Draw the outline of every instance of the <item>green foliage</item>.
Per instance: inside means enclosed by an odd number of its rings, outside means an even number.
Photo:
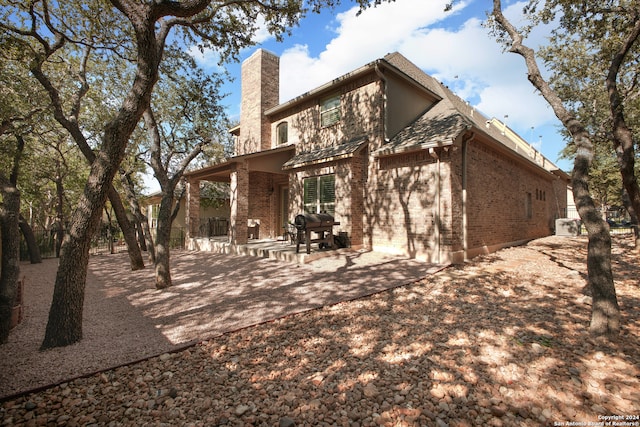
[[[613,142],[614,125],[611,119],[609,97],[605,83],[611,61],[638,16],[640,2],[621,0],[575,2],[564,0],[546,1],[542,8],[535,2],[530,3],[529,12],[535,13],[540,22],[557,22],[557,26],[550,36],[549,42],[539,53],[551,75],[549,81],[555,91],[563,100],[566,106],[587,128],[594,144],[594,160],[590,171],[593,194],[603,204],[619,204],[622,185]],[[635,142],[640,136],[640,93],[638,86],[640,75],[640,44],[636,41],[621,67],[616,82],[623,99],[624,115],[627,126],[633,131]],[[567,146],[562,153],[563,157],[572,159],[576,152],[570,135],[565,132]],[[636,174],[640,171],[636,161]]]

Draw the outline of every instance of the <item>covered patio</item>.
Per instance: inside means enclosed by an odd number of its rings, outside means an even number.
[[[186,227],[187,231],[186,246],[190,249],[206,250],[222,247],[222,253],[234,253],[240,247],[256,240],[270,240],[275,243],[284,233],[284,227],[289,221],[289,174],[282,169],[284,163],[294,156],[295,146],[288,145],[272,149],[250,154],[233,157],[222,163],[186,173],[187,180]],[[207,220],[200,217],[200,184],[203,181],[230,183],[230,211],[228,235],[212,238],[202,235],[200,229],[201,220]]]

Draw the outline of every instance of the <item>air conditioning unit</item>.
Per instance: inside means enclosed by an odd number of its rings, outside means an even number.
[[[565,218],[558,218],[555,222],[555,235],[560,236],[575,236],[580,235],[581,224],[579,219]]]

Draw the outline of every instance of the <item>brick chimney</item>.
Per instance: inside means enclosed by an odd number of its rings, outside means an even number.
[[[240,124],[240,134],[237,140],[236,154],[241,155],[271,148],[271,124],[264,115],[265,111],[279,104],[279,57],[274,54],[263,49],[259,49],[242,63],[241,78],[241,101]]]

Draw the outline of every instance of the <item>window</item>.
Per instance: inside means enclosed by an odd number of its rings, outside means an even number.
[[[151,206],[151,213],[150,217],[151,221],[150,227],[154,229],[157,228],[157,222],[160,204],[155,204]]]
[[[532,206],[532,193],[528,192],[527,191],[525,198],[525,214],[527,219],[531,219],[533,217]]]
[[[317,177],[304,179],[304,209],[305,213],[327,213],[333,215],[335,214],[335,175],[326,175]]]
[[[336,123],[340,120],[341,116],[340,109],[340,94],[322,100],[320,104],[320,111],[321,127],[325,127],[330,126]]]
[[[277,145],[287,144],[288,140],[288,124],[287,122],[283,122],[278,124],[276,129],[277,141]]]

